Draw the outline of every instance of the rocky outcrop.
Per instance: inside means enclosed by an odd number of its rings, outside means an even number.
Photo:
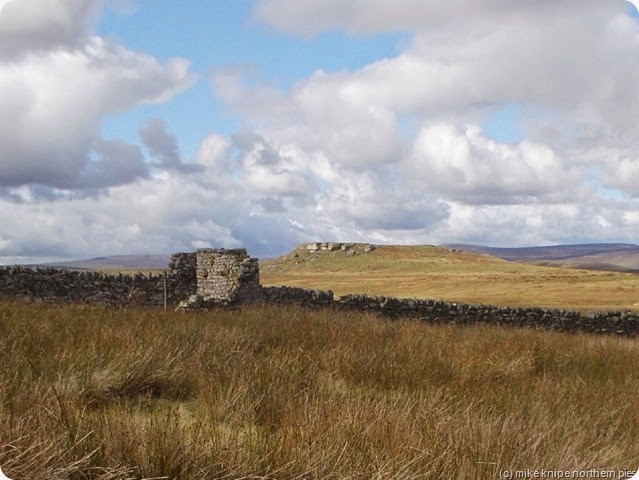
[[[356,252],[355,247],[361,247],[360,250],[367,253],[376,249],[375,245],[369,244],[344,243],[328,242],[312,242],[305,245],[306,250],[310,253],[313,253],[323,251],[345,251],[352,256]]]

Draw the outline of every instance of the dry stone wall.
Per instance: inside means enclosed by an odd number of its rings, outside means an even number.
[[[17,267],[0,268],[0,299],[16,298],[31,301],[36,301],[56,303],[71,303],[78,302],[94,304],[119,305],[133,305],[158,306],[163,304],[163,284],[164,280],[162,275],[107,275],[96,272],[82,272],[53,269],[37,269]]]
[[[4,267],[0,268],[0,299],[18,299],[35,302],[62,303],[83,303],[119,306],[162,306],[164,302],[165,284],[166,279],[166,299],[168,305],[177,305],[180,301],[196,292],[195,265],[195,253],[179,253],[172,256],[166,276],[162,273],[156,274],[135,274],[131,275],[67,270],[51,268],[30,268],[18,266]]]
[[[166,275],[111,275],[46,268],[0,267],[0,299],[16,299],[61,303],[79,302],[123,306],[134,305],[156,307],[164,305],[164,286],[166,281],[167,304],[186,310],[208,309],[223,306],[234,306],[258,302],[279,305],[297,305],[307,308],[328,308],[346,311],[373,312],[389,318],[417,318],[428,323],[467,324],[481,323],[562,331],[615,334],[629,336],[639,336],[639,314],[632,312],[594,312],[583,315],[579,312],[538,308],[510,308],[419,299],[403,299],[382,296],[346,295],[336,299],[331,291],[311,290],[293,287],[262,287],[259,283],[259,268],[257,259],[250,258],[245,250],[203,249],[193,253],[177,253],[172,256]]]
[[[293,287],[281,286],[283,287],[262,287],[262,300],[266,303],[282,305],[297,305],[309,308],[318,308],[331,307],[335,306],[335,299],[332,291],[315,290]]]
[[[539,308],[522,308],[500,307],[488,305],[475,305],[435,300],[398,298],[385,296],[347,295],[334,299],[332,291],[311,290],[289,287],[263,287],[265,303],[290,305],[294,304],[312,308],[331,308],[343,311],[364,312],[371,312],[390,319],[413,318],[432,324],[487,324],[538,329],[547,329],[561,332],[611,334],[633,337],[639,335],[639,314],[627,311],[604,311],[582,314],[577,311]]]
[[[537,308],[521,308],[499,307],[487,305],[475,305],[434,300],[416,299],[400,299],[392,297],[359,295],[345,295],[336,300],[335,307],[342,310],[375,312],[389,318],[415,318],[434,324],[475,324],[479,323],[570,332],[601,333],[634,336],[639,335],[639,314],[633,312],[613,311],[590,312],[584,315],[577,311]]]
[[[197,292],[197,280],[196,275],[197,257],[195,252],[189,253],[176,253],[172,255],[169,264],[168,274],[169,284],[167,288],[171,300],[170,305],[176,304]]]

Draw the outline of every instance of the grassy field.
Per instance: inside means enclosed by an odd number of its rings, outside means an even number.
[[[265,285],[287,285],[332,290],[338,295],[349,293],[361,293],[402,297],[431,298],[470,303],[482,303],[506,306],[537,306],[586,310],[606,309],[639,310],[639,275],[633,274],[555,268],[508,262],[487,256],[428,246],[381,246],[371,252],[365,253],[360,245],[356,255],[348,257],[344,251],[309,253],[305,248],[299,248],[287,255],[260,264],[261,281]]]
[[[475,326],[471,327],[429,326],[412,321],[388,322],[372,316],[274,307],[186,314],[158,311],[0,303],[0,466],[11,479],[266,479],[498,479],[501,469],[633,470],[639,461],[639,340]]]

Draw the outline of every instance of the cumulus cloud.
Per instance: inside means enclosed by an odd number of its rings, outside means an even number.
[[[554,13],[577,8],[587,10],[595,6],[604,7],[609,11],[616,11],[626,7],[622,0],[558,0],[550,1],[528,0],[513,2],[506,0],[432,0],[425,2],[418,0],[401,0],[391,3],[380,0],[353,0],[346,4],[337,0],[307,0],[303,2],[292,0],[259,0],[253,12],[254,21],[263,22],[282,30],[303,35],[312,35],[323,31],[336,29],[365,34],[400,30],[413,31],[448,28],[461,29],[485,19],[494,22],[503,22],[522,15],[533,16],[541,11]]]
[[[400,125],[395,111],[377,100],[373,100],[354,83],[352,75],[346,72],[331,75],[319,70],[309,78],[299,82],[288,93],[268,88],[248,88],[238,72],[217,72],[213,77],[214,93],[235,112],[239,112],[247,119],[250,126],[259,131],[265,130],[277,136],[279,143],[293,143],[309,150],[323,150],[344,164],[362,167],[389,162],[398,156],[400,145]]]
[[[628,3],[622,0],[588,1],[577,0],[506,2],[498,0],[417,2],[412,0],[351,2],[317,1],[262,0],[253,11],[254,19],[285,31],[307,35],[338,28],[358,34],[403,30],[414,32],[411,44],[394,57],[384,58],[357,70],[328,73],[320,71],[295,85],[287,100],[297,112],[286,127],[271,126],[270,133],[281,140],[321,151],[342,165],[375,168],[380,165],[398,165],[405,176],[397,180],[449,201],[481,205],[531,203],[559,203],[583,189],[591,187],[593,170],[602,185],[636,195],[630,179],[637,166],[631,151],[636,150],[637,123],[628,120],[639,115],[639,100],[632,86],[639,81],[639,23],[628,14]],[[484,135],[478,126],[497,109],[508,104],[528,105],[537,112],[534,118],[520,120],[526,140],[517,145],[500,144]],[[398,127],[406,117],[417,127],[414,138],[406,140],[406,129],[397,136]],[[625,156],[616,160],[604,155],[594,158],[592,150],[624,150]],[[602,190],[594,188],[590,194],[598,196]]]
[[[639,184],[637,184],[637,178],[639,178],[639,157],[634,151],[622,150],[610,150],[603,152],[600,151],[603,161],[596,169],[596,178],[600,183],[602,187],[621,192],[627,195],[635,198],[639,198]]]
[[[385,166],[363,172],[359,169],[346,168],[321,156],[308,154],[296,148],[278,146],[263,136],[248,135],[240,140],[211,135],[203,142],[198,157],[205,169],[196,176],[176,170],[159,170],[144,178],[109,188],[108,195],[79,197],[64,191],[54,198],[44,198],[33,186],[10,187],[12,197],[0,196],[0,219],[5,235],[0,243],[0,256],[5,262],[30,260],[45,253],[49,257],[82,257],[118,253],[140,253],[181,251],[210,246],[234,247],[242,245],[258,256],[278,255],[298,242],[319,239],[387,243],[442,243],[448,241],[463,241],[501,245],[520,245],[590,239],[632,240],[630,233],[639,225],[639,204],[625,201],[601,200],[594,202],[583,190],[572,198],[551,204],[535,203],[489,205],[444,199],[429,187],[416,188],[407,182],[407,174],[399,168]],[[257,160],[268,176],[286,166],[289,174],[307,179],[315,188],[302,198],[294,183],[273,192],[270,182],[258,189],[251,174]],[[455,135],[471,143],[465,132],[451,130]],[[266,160],[258,156],[269,149]]]
[[[453,238],[460,242],[489,245],[508,246],[551,245],[565,243],[611,242],[637,242],[633,231],[639,224],[639,204],[630,202],[588,199],[588,203],[583,202],[584,198],[579,196],[574,201],[550,205],[538,204],[516,205],[494,205],[488,206],[450,203],[450,218],[438,230],[433,232],[435,238]]]
[[[0,258],[3,263],[28,262],[35,259],[76,258],[119,253],[134,254],[188,251],[208,246],[227,247],[247,246],[256,254],[276,254],[290,247],[295,232],[285,217],[272,217],[267,213],[252,212],[252,201],[261,197],[242,178],[232,179],[233,185],[222,190],[215,187],[215,167],[208,167],[198,175],[200,181],[193,181],[193,175],[177,171],[160,171],[149,177],[109,188],[106,195],[78,197],[70,193],[61,192],[54,198],[41,198],[31,186],[13,187],[0,198],[0,222],[3,226],[3,236],[0,240]]]
[[[0,225],[0,258],[11,259],[47,255],[63,257],[118,253],[167,252],[209,246],[246,246],[254,255],[271,256],[282,252],[301,240],[337,240],[406,243],[470,242],[497,245],[522,245],[576,241],[633,241],[639,221],[639,191],[632,181],[638,173],[637,146],[639,103],[634,87],[639,81],[639,22],[628,15],[624,0],[472,0],[322,1],[258,0],[252,13],[255,20],[294,34],[310,35],[337,28],[358,35],[408,30],[413,38],[396,54],[356,69],[331,72],[319,70],[284,90],[246,81],[246,69],[229,67],[213,73],[213,92],[244,124],[235,135],[207,134],[191,159],[180,152],[179,141],[161,118],[150,119],[139,126],[140,147],[118,139],[102,139],[97,132],[104,116],[142,104],[164,102],[193,83],[186,59],[163,61],[92,34],[89,23],[97,2],[56,0],[0,0],[0,146]],[[490,138],[481,125],[504,105],[524,105],[536,113],[532,119],[521,113],[522,142],[508,143]],[[22,21],[20,32],[11,32],[10,23]]]
[[[297,162],[295,158],[275,148],[263,137],[253,134],[239,134],[234,137],[235,145],[240,151],[240,159],[242,170],[242,179],[246,186],[258,194],[302,199],[313,194],[314,187],[311,180]]]
[[[542,147],[563,161],[561,178],[566,179],[571,147],[595,143],[618,143],[622,135],[634,137],[639,133],[635,122],[627,122],[639,114],[639,102],[631,86],[639,82],[639,23],[627,14],[627,2],[620,0],[588,1],[578,0],[507,2],[497,0],[416,2],[412,0],[352,2],[314,1],[264,0],[257,3],[253,13],[255,19],[294,33],[314,33],[328,29],[344,29],[356,32],[374,32],[403,29],[414,32],[412,42],[396,56],[375,61],[362,68],[328,73],[321,70],[295,84],[288,93],[245,87],[238,72],[215,77],[216,93],[233,109],[282,144],[295,144],[308,152],[319,151],[345,166],[361,168],[397,163],[414,149],[405,124],[443,124],[459,129],[481,124],[503,105],[523,103],[539,113],[535,119],[522,119],[523,132],[533,148]],[[503,187],[497,187],[497,196],[502,196]]]
[[[166,122],[161,119],[152,119],[145,122],[139,129],[139,134],[144,144],[148,149],[155,160],[154,164],[157,168],[166,169],[178,170],[186,173],[191,172],[197,172],[203,170],[201,165],[186,163],[181,154],[177,142],[177,138],[168,131]]]
[[[114,186],[127,184],[149,175],[149,171],[139,147],[132,145],[120,140],[108,140],[98,139],[93,145],[94,158],[88,161],[78,176],[79,183],[86,188],[100,188],[106,185]]]
[[[474,204],[527,203],[532,200],[552,203],[574,196],[575,189],[579,188],[579,171],[546,146],[524,141],[517,145],[499,143],[484,136],[478,127],[469,127],[462,133],[451,125],[442,124],[425,127],[421,130],[414,143],[413,150],[404,165],[407,180],[449,200]]]
[[[289,244],[298,239],[348,239],[365,241],[431,243],[462,241],[500,245],[522,245],[570,241],[633,240],[639,209],[637,202],[611,198],[591,183],[594,175],[603,186],[634,192],[628,179],[636,163],[628,155],[616,163],[592,152],[594,142],[609,148],[622,142],[627,152],[636,127],[629,120],[639,105],[631,87],[638,79],[639,25],[627,15],[625,1],[588,1],[578,0],[507,2],[496,0],[360,2],[266,0],[258,2],[253,17],[289,32],[311,35],[327,29],[343,29],[357,34],[403,30],[413,31],[412,41],[399,53],[354,70],[326,72],[320,70],[294,84],[289,91],[248,87],[239,71],[218,73],[214,78],[215,92],[257,132],[224,139],[213,135],[202,144],[199,161],[234,181],[213,184],[251,202],[251,221],[232,231],[245,242],[251,235],[247,229],[261,225],[266,240],[275,233],[265,225],[276,225]],[[521,120],[525,140],[513,145],[490,139],[479,126],[498,107],[511,103],[528,105],[539,113],[532,121]]]
[[[76,48],[88,33],[87,24],[87,17],[95,13],[98,4],[98,0],[0,0],[0,58],[17,57],[35,51],[45,51],[57,48]]]
[[[8,52],[26,54],[0,57],[0,142],[3,146],[0,158],[0,185],[9,186],[36,183],[58,188],[76,189],[102,187],[128,181],[147,175],[136,147],[126,148],[120,143],[108,143],[98,137],[99,126],[105,116],[140,104],[164,101],[193,83],[186,60],[174,59],[162,64],[151,56],[131,51],[113,41],[85,34],[90,16],[97,2],[54,0],[16,0],[5,3],[0,11],[0,31],[14,42],[0,42]],[[21,16],[15,32],[4,23],[12,23],[16,15]],[[49,35],[59,35],[59,40],[52,39]]]
[[[637,56],[639,29],[637,21],[627,15],[626,1],[620,0],[566,0],[551,2],[504,2],[499,0],[418,2],[410,0],[395,2],[352,2],[345,8],[342,2],[272,0],[258,3],[254,15],[283,29],[278,20],[303,29],[319,22],[318,29],[366,26],[374,31],[383,30],[378,24],[408,28],[415,33],[411,45],[395,57],[382,59],[355,71],[313,75],[298,88],[295,96],[306,109],[326,116],[326,109],[312,108],[311,101],[343,112],[341,118],[351,113],[368,121],[366,113],[372,109],[384,112],[446,117],[467,115],[480,109],[510,102],[521,102],[557,112],[571,111],[574,124],[595,123],[600,128],[613,119],[615,128],[627,127],[628,114],[636,113],[637,103],[632,86],[638,82]]]

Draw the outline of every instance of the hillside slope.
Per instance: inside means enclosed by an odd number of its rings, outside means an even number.
[[[149,271],[162,270],[167,268],[170,257],[169,255],[117,255],[113,256],[99,257],[83,260],[75,260],[63,262],[56,262],[36,265],[35,266],[60,268],[76,270],[111,271]]]
[[[476,253],[483,253],[507,260],[568,268],[576,268],[597,269],[611,271],[630,271],[639,270],[639,245],[616,243],[612,244],[587,244],[547,246],[512,248],[501,248],[462,244],[445,245],[448,247]]]
[[[261,263],[261,280],[264,285],[286,285],[333,290],[336,294],[357,293],[403,297],[432,298],[471,303],[484,303],[513,306],[540,306],[556,308],[601,309],[637,309],[639,301],[639,276],[627,273],[552,268],[522,263],[510,262],[486,255],[433,246],[380,246],[369,252],[364,252],[364,245],[355,245],[353,255],[343,250],[310,252],[302,245],[286,255]]]

